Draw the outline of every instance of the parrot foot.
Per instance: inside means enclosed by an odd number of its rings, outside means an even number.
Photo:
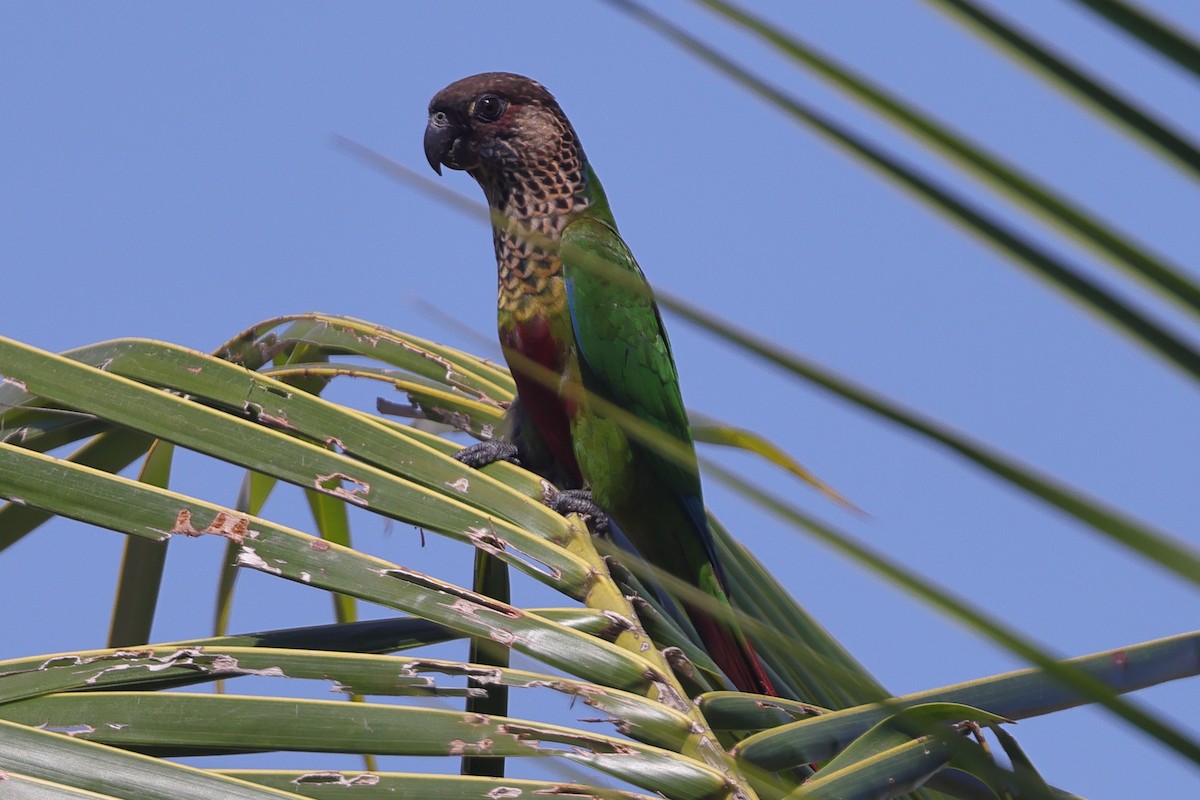
[[[589,490],[583,489],[556,490],[547,483],[544,483],[545,490],[543,497],[544,504],[554,511],[564,516],[575,513],[585,517],[593,534],[600,535],[606,534],[610,527],[610,520],[608,515],[595,503]]]
[[[519,465],[516,446],[508,442],[497,440],[487,440],[465,448],[454,454],[453,458],[472,468],[478,469],[498,461],[507,461]]]

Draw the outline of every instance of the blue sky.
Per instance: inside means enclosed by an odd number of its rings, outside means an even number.
[[[441,86],[471,73],[500,69],[532,75],[558,96],[604,183],[625,237],[653,284],[987,442],[1198,547],[1195,507],[1200,447],[1193,383],[872,172],[602,3],[526,2],[483,6],[406,3],[0,5],[0,258],[7,283],[0,333],[54,351],[123,335],[164,339],[208,351],[247,325],[280,313],[319,310],[367,319],[493,355],[494,269],[487,230],[353,160],[330,144],[333,134],[351,138],[421,171],[425,105]],[[1067,656],[1194,630],[1200,607],[1195,591],[940,449],[780,374],[668,314],[668,323],[689,407],[767,434],[869,513],[856,519],[750,458],[707,451]],[[1172,261],[1198,273],[1200,187],[918,1],[756,4],[771,18],[1021,166]],[[708,481],[707,503],[793,590],[798,599],[895,693],[909,692],[1016,668],[1019,662]],[[0,557],[0,602],[41,590],[36,617],[7,625],[0,658],[102,645],[120,536],[63,523],[50,525]],[[1099,711],[1081,710],[1023,722],[1013,732],[1050,781],[1090,798],[1195,790],[1196,770]],[[1194,343],[1197,329],[1094,259],[969,182],[831,91],[683,0],[657,6],[785,87],[970,196],[1126,297],[1163,315]],[[1003,11],[1195,139],[1200,137],[1198,83],[1065,0],[1013,0]],[[195,545],[172,552],[158,640],[206,633],[220,548]],[[257,576],[246,576],[233,626],[240,631],[325,620],[325,598]],[[1142,692],[1137,700],[1199,736],[1200,696],[1193,680]],[[400,548],[412,538],[365,520],[360,545],[385,557],[446,563],[448,550]],[[232,503],[238,473],[207,470],[185,458],[177,488]],[[1190,0],[1155,0],[1155,11],[1200,38],[1200,7]],[[305,526],[293,496],[279,498],[267,511]],[[442,183],[476,198],[479,191],[464,174],[447,174]],[[478,332],[474,337],[422,309],[426,303]],[[79,610],[80,589],[97,601]]]

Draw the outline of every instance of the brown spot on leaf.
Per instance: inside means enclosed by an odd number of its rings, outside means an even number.
[[[402,567],[396,567],[391,569],[383,570],[382,574],[404,580],[410,583],[457,597],[473,606],[491,611],[511,619],[516,619],[522,616],[521,612],[513,607],[488,597],[439,580],[420,572]],[[455,607],[463,610],[456,602]]]
[[[533,791],[533,795],[545,795],[566,796],[588,798],[595,798],[595,792],[588,786],[581,784],[557,784]],[[634,795],[624,792],[619,792],[614,790],[612,796],[627,797],[634,797]]]
[[[580,747],[595,753],[607,753],[623,755],[632,755],[636,751],[619,741],[574,733],[566,736],[561,732],[530,725],[507,723],[498,726],[498,731],[511,736],[522,742],[564,742]]]
[[[485,797],[491,800],[510,800],[519,797],[523,794],[522,790],[516,787],[512,787],[500,786],[493,789],[486,793]]]
[[[173,534],[182,534],[195,537],[201,535],[200,531],[196,530],[190,523],[191,517],[191,511],[185,508],[178,512],[176,521],[170,531]]]
[[[203,529],[196,529],[192,524],[192,512],[186,508],[179,511],[175,522],[170,531],[171,534],[181,534],[191,537],[196,537],[206,534],[221,535],[237,544],[242,544],[245,538],[257,538],[257,532],[249,529],[249,517],[230,514],[223,511],[218,511],[212,522]]]
[[[461,739],[455,739],[450,742],[450,749],[448,754],[452,756],[473,755],[485,754],[491,751],[495,741],[487,737],[476,742],[467,742]]]
[[[314,487],[317,491],[340,498],[350,503],[364,507],[368,505],[365,495],[370,492],[370,484],[340,472],[336,472],[325,475],[317,475],[314,482]],[[327,487],[325,483],[347,482],[351,486],[347,487],[336,485]]]
[[[348,776],[344,773],[333,771],[321,771],[301,774],[290,782],[296,786],[311,785],[365,786],[373,786],[378,784],[380,780],[379,776],[369,773],[361,773],[352,777]]]
[[[470,527],[464,533],[473,545],[484,552],[491,555],[500,556],[507,554],[511,557],[517,557],[522,562],[543,573],[556,579],[561,578],[561,570],[531,556],[526,552],[515,547],[507,540],[501,537],[495,527],[494,523],[489,519],[487,529],[476,527]]]
[[[426,672],[435,672],[446,675],[460,675],[469,677],[474,681],[480,684],[498,684],[502,682],[503,676],[502,669],[495,667],[482,667],[469,664],[465,662],[457,662],[434,660],[414,660],[405,665],[400,672],[411,676]]]
[[[256,418],[259,422],[270,427],[279,429],[296,431],[298,428],[287,420],[285,416],[272,415],[265,412],[260,412]]]

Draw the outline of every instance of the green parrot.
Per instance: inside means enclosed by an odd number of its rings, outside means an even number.
[[[439,91],[431,102],[423,146],[430,165],[440,174],[442,165],[467,172],[481,185],[493,214],[493,240],[498,269],[498,334],[517,387],[517,398],[507,415],[507,436],[466,449],[459,458],[475,467],[501,459],[515,459],[565,488],[550,504],[561,512],[577,511],[591,515],[597,529],[613,522],[647,562],[698,587],[728,607],[727,591],[704,509],[692,438],[664,325],[638,264],[619,234],[602,187],[587,160],[574,129],[551,94],[534,80],[511,73],[485,73],[460,80]],[[776,690],[738,626],[717,620],[708,610],[684,601],[683,608],[715,662],[739,690],[774,695]],[[563,389],[578,385],[687,445],[687,465],[665,458],[604,416],[584,394]],[[644,293],[616,285],[599,271],[579,266],[597,261],[635,277]],[[553,385],[522,366],[531,362],[549,370],[557,378]]]

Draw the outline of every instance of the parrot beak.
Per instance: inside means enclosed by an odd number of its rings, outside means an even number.
[[[424,136],[424,149],[428,162],[435,172],[441,175],[441,168],[443,164],[455,168],[453,161],[453,151],[461,136],[462,132],[461,128],[450,120],[443,111],[431,113]]]

